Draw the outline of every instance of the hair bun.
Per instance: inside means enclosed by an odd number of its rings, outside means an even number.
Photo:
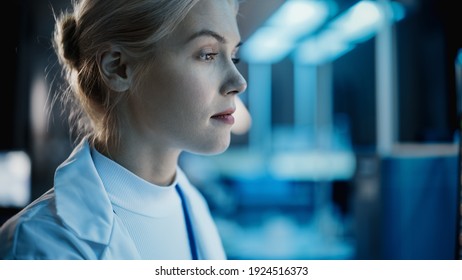
[[[77,23],[74,16],[71,14],[64,14],[57,23],[57,34],[55,34],[55,42],[60,46],[60,50],[61,60],[64,60],[74,68],[78,68],[80,64],[80,53],[78,41],[77,28]]]

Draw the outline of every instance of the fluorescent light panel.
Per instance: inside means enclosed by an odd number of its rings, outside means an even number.
[[[384,18],[384,14],[376,2],[368,1],[360,1],[336,19],[329,25],[328,29],[333,29],[337,33],[341,40],[351,43],[359,42],[367,39],[377,31]]]
[[[294,39],[299,36],[310,33],[317,29],[326,20],[328,13],[328,7],[324,1],[302,0],[291,0],[283,4],[277,12],[270,17],[265,25],[273,27],[275,31],[281,31],[287,33]]]
[[[274,177],[281,179],[300,180],[324,181],[333,180],[348,180],[352,178],[356,169],[356,161],[354,153],[351,151],[324,151],[312,150],[310,151],[284,152],[277,153],[270,159],[270,171]]]
[[[329,30],[317,36],[308,39],[301,43],[297,50],[295,54],[295,60],[297,63],[308,64],[312,64],[314,65],[321,64],[327,61],[333,60],[350,51],[354,46],[344,41],[339,39],[338,33],[332,30]]]
[[[326,1],[316,0],[289,0],[282,5],[265,23],[265,24],[254,33],[241,48],[241,57],[249,63],[275,63],[281,60],[291,52],[297,40],[302,36],[308,35],[320,27],[326,20],[329,14],[329,8]]]
[[[322,64],[334,60],[354,48],[356,44],[363,42],[373,37],[385,21],[385,12],[381,6],[375,1],[370,1],[364,0],[359,2],[333,20],[326,28],[326,29],[314,37],[309,38],[300,44],[294,55],[296,63],[313,64]],[[390,5],[390,11],[392,15],[392,21],[398,21],[403,19],[405,14],[403,6],[393,1]]]

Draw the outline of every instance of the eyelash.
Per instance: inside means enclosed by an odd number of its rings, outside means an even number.
[[[219,53],[203,53],[199,55],[199,59],[203,60],[207,62],[213,61],[215,58]],[[240,62],[240,58],[232,58],[232,62],[235,64],[238,64]]]
[[[207,62],[214,60],[215,58],[218,54],[219,53],[202,53],[199,55],[199,59],[203,60]]]

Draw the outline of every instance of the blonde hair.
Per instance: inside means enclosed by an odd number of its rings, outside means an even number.
[[[116,45],[137,62],[135,66],[135,77],[139,77],[148,61],[152,61],[156,44],[175,29],[191,9],[199,0],[72,0],[72,11],[63,11],[59,16],[55,16],[56,22],[52,42],[67,83],[64,88],[60,99],[67,105],[71,130],[77,140],[86,136],[93,145],[97,143],[106,148],[110,144],[117,145],[119,137],[119,121],[116,114],[117,104],[122,101],[125,94],[112,92],[103,81],[99,72],[98,61],[99,54],[108,48],[108,44]]]

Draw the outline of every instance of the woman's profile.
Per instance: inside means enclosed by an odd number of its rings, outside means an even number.
[[[0,230],[0,259],[227,259],[221,240],[205,200],[201,194],[190,182],[178,163],[179,156],[183,151],[200,154],[216,154],[225,151],[230,144],[235,110],[240,102],[237,95],[245,91],[247,83],[236,67],[238,50],[241,40],[236,19],[238,8],[237,0],[74,0],[72,9],[56,15],[56,23],[52,41],[68,85],[61,98],[71,106],[69,111],[77,141],[72,154],[56,170],[52,188],[4,224]]]

